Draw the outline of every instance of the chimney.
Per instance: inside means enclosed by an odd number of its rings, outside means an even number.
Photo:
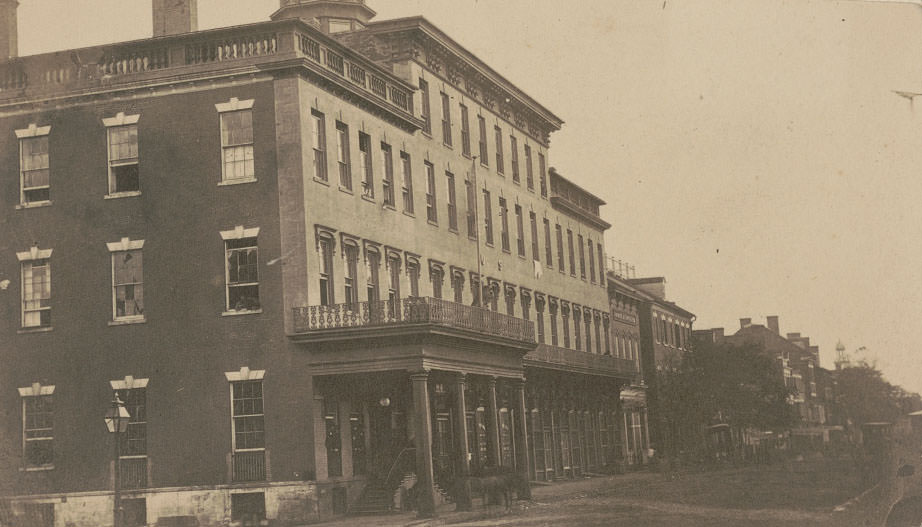
[[[779,322],[779,316],[767,316],[767,327],[775,333],[780,335]]]
[[[19,4],[18,0],[0,0],[0,61],[18,57],[18,36],[17,9]]]
[[[740,328],[743,329],[747,328],[747,327],[751,326],[751,318],[740,318]]]
[[[197,20],[198,16],[197,0],[152,0],[153,18],[153,37],[182,34],[198,30]]]

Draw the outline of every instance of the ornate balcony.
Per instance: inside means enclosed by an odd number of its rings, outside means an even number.
[[[622,378],[634,381],[639,373],[638,367],[635,362],[627,359],[617,358],[610,355],[601,355],[588,352],[572,350],[544,344],[540,344],[536,349],[528,353],[524,359],[526,366],[560,370],[569,372]]]
[[[298,334],[304,334],[358,330],[365,328],[439,328],[457,330],[514,341],[520,344],[533,345],[535,341],[534,322],[524,320],[477,307],[465,305],[445,300],[427,297],[414,297],[393,301],[362,302],[324,306],[293,307],[294,332]]]

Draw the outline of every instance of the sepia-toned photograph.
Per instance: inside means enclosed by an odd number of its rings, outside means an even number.
[[[462,526],[789,527],[922,527],[922,214],[922,0],[0,0],[0,527],[405,527]]]

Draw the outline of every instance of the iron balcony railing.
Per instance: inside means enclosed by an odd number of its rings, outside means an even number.
[[[576,369],[583,371],[604,372],[632,377],[636,377],[640,373],[637,364],[633,361],[608,355],[603,355],[582,351],[578,351],[545,344],[539,344],[536,349],[532,350],[525,356],[525,360],[537,363],[542,363]]]
[[[295,333],[305,333],[324,330],[426,324],[467,330],[528,343],[535,343],[534,323],[528,321],[481,308],[429,297],[413,297],[403,299],[301,307],[292,308]]]
[[[119,461],[120,465],[119,470],[121,487],[125,489],[137,489],[146,488],[148,480],[147,475],[147,463],[148,459],[145,455],[144,457],[122,457]]]
[[[266,453],[261,449],[256,451],[240,451],[232,453],[233,461],[233,482],[266,481]]]

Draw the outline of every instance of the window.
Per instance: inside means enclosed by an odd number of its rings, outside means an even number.
[[[597,245],[597,252],[599,275],[599,283],[604,287],[606,282],[605,277],[604,259],[603,252],[602,244],[600,241]]]
[[[366,249],[366,256],[368,268],[367,287],[367,298],[369,302],[376,302],[380,299],[379,292],[379,278],[380,254],[377,250],[371,249]]]
[[[544,304],[541,302],[536,302],[536,324],[538,339],[539,344],[544,344],[546,340],[545,334],[544,315],[544,309],[543,311]]]
[[[539,251],[538,232],[536,216],[535,212],[530,211],[529,215],[530,219],[531,235],[532,257],[534,261],[540,261]]]
[[[51,327],[51,277],[50,258],[52,253],[51,249],[43,250],[33,247],[30,251],[17,253],[17,257],[21,263],[22,297],[22,311],[21,316],[23,328],[46,328]]]
[[[442,298],[442,289],[444,277],[444,269],[439,265],[434,265],[430,262],[430,278],[432,285],[433,298],[440,299]]]
[[[254,153],[253,115],[252,110],[254,99],[242,101],[232,97],[229,102],[216,104],[216,108],[220,116],[223,166],[222,181],[226,183],[249,181],[255,180]]]
[[[507,287],[505,294],[506,310],[506,314],[510,316],[515,316],[515,307],[516,293],[514,287]]]
[[[14,131],[19,139],[20,155],[20,186],[21,190],[20,201],[22,205],[36,204],[50,201],[49,141],[50,126],[38,127],[32,123],[28,128]]]
[[[558,252],[558,267],[560,272],[563,273],[565,272],[565,268],[564,247],[563,241],[562,228],[560,224],[556,224],[557,254]]]
[[[52,468],[54,463],[53,402],[54,386],[41,386],[38,382],[29,387],[19,389],[19,393],[22,399],[23,423],[23,460],[26,468]]]
[[[492,211],[490,191],[483,189],[484,211],[484,220],[486,244],[493,245],[494,241],[493,234]]]
[[[553,267],[553,261],[550,222],[548,218],[544,218],[543,220],[545,239],[546,265],[550,268]]]
[[[583,236],[579,233],[578,238],[579,254],[580,276],[583,280],[586,278],[585,253],[583,240]]]
[[[393,158],[391,146],[386,143],[382,142],[381,147],[382,162],[384,167],[384,179],[382,183],[384,198],[384,205],[394,208],[395,206],[393,162]]]
[[[419,297],[419,263],[408,259],[407,266],[407,272],[410,288],[410,297]]]
[[[590,275],[590,281],[595,284],[595,258],[593,244],[592,240],[588,238],[587,242],[588,248],[588,256]]]
[[[438,219],[437,214],[437,207],[435,174],[434,167],[430,162],[426,161],[424,164],[426,173],[426,183],[427,181],[426,194],[427,220],[433,223],[437,223]]]
[[[337,158],[339,170],[340,184],[344,189],[352,190],[352,182],[349,141],[349,129],[347,125],[339,121],[336,122],[337,140]]]
[[[231,312],[249,312],[259,310],[258,256],[257,241],[258,228],[248,229],[238,227],[231,231],[225,231],[221,233],[225,243],[226,281],[226,311]]]
[[[442,107],[442,120],[443,142],[446,146],[452,146],[451,118],[450,111],[450,101],[449,96],[445,93],[441,91],[440,95]]]
[[[568,309],[564,307],[564,311],[562,317],[562,325],[564,341],[564,348],[570,348],[570,339],[569,318]]]
[[[570,276],[576,276],[575,263],[575,257],[573,239],[573,234],[571,229],[567,229],[568,252],[570,267]]]
[[[446,171],[446,178],[447,198],[448,210],[449,230],[457,232],[458,228],[456,195],[455,180],[455,176],[450,172]]]
[[[474,209],[475,207],[475,196],[473,182],[469,179],[465,181],[467,200],[467,225],[468,235],[471,239],[476,238],[476,221]]]
[[[412,183],[411,160],[410,155],[405,152],[401,152],[400,155],[401,163],[402,185],[403,211],[411,214],[414,212],[413,187]]]
[[[104,123],[107,128],[108,146],[109,184],[109,195],[132,195],[140,192],[139,166],[138,128],[139,115],[126,116],[120,112],[116,117],[104,119]]]
[[[124,403],[129,415],[129,421],[127,431],[127,436],[120,441],[120,457],[139,457],[147,455],[146,387],[138,387],[130,389],[116,389],[116,396]],[[135,382],[142,380],[136,379]]]
[[[508,222],[508,212],[506,199],[500,196],[499,201],[501,224],[501,240],[502,250],[506,252],[510,252],[510,240]]]
[[[326,152],[325,118],[323,114],[315,110],[311,110],[312,122],[312,143],[314,155],[313,163],[314,175],[315,178],[322,181],[327,181]]]
[[[468,109],[464,104],[460,104],[461,124],[462,154],[469,157],[471,156],[470,138],[469,119],[469,114]]]
[[[549,322],[551,333],[551,344],[554,346],[558,346],[558,338],[557,315],[557,307],[556,303],[551,303],[548,310],[549,314]]]
[[[131,241],[126,238],[119,242],[106,244],[111,254],[112,292],[112,315],[114,321],[144,320],[143,276],[143,257],[142,252],[143,240]]]
[[[389,274],[389,282],[388,299],[392,304],[392,309],[395,308],[395,302],[400,299],[400,259],[399,255],[390,255],[387,262]]]
[[[516,136],[510,135],[510,150],[511,158],[512,178],[514,183],[519,183],[520,181],[519,161],[518,152],[517,141]]]
[[[485,166],[488,166],[489,160],[487,142],[487,135],[485,119],[482,115],[478,115],[479,137],[479,147],[480,163]]]
[[[421,97],[421,117],[424,123],[423,126],[423,132],[427,134],[431,134],[431,118],[430,97],[428,84],[424,79],[419,79],[419,86]]]
[[[320,304],[326,306],[334,304],[333,264],[333,250],[334,243],[332,239],[322,235],[318,240],[319,262],[319,282]]]
[[[453,271],[451,283],[453,290],[454,302],[459,303],[463,303],[463,297],[464,277],[463,272],[457,271]]]
[[[525,158],[526,172],[526,185],[529,190],[534,190],[534,181],[533,172],[532,155],[530,146],[526,144],[524,147]]]
[[[495,125],[494,130],[495,135],[496,163],[497,172],[500,174],[504,174],[503,140],[503,136],[501,128]]]
[[[521,206],[516,203],[515,209],[517,232],[517,247],[519,256],[524,257],[525,255],[525,242],[524,235],[523,216],[522,218],[523,212]]]
[[[232,409],[233,447],[234,451],[249,450],[260,450],[265,448],[262,379],[231,382],[232,392]]]
[[[539,168],[540,192],[542,197],[546,198],[548,196],[546,168],[546,160],[544,154],[540,153],[538,154]]]
[[[346,303],[354,306],[358,301],[358,295],[356,283],[358,256],[358,246],[344,243],[343,248],[345,260],[344,275],[344,300]]]
[[[365,133],[359,132],[359,146],[361,167],[363,172],[362,183],[362,192],[364,197],[370,198],[374,199],[374,187],[373,166],[371,150],[371,137]]]

